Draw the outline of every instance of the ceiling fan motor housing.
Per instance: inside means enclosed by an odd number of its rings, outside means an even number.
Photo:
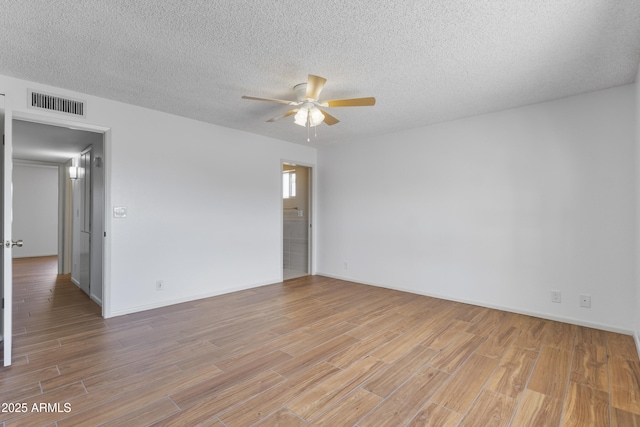
[[[306,96],[307,88],[307,83],[305,82],[306,83],[301,83],[294,86],[294,90],[296,95],[297,101],[305,101],[307,100]]]

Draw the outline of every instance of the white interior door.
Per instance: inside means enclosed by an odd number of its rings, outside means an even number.
[[[3,94],[0,98],[0,113],[3,131],[3,145],[0,157],[2,168],[1,180],[2,188],[2,224],[1,237],[2,251],[1,264],[2,272],[1,276],[2,304],[2,328],[4,366],[10,366],[12,355],[12,237],[11,233],[12,213],[12,122],[11,112],[8,107],[6,98]]]

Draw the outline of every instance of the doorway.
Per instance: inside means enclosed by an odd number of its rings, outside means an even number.
[[[59,179],[56,188],[58,213],[54,230],[57,226],[57,248],[38,255],[58,255],[59,274],[71,274],[71,280],[100,306],[103,301],[103,273],[104,203],[104,170],[103,166],[104,146],[104,133],[95,132],[66,127],[14,119],[13,124],[13,161],[30,164],[50,164],[58,170]],[[14,199],[20,197],[33,200],[26,206],[37,206],[39,201],[32,189],[35,179],[29,179],[21,183],[17,182],[14,168]],[[37,246],[43,233],[39,233],[24,241],[24,248]],[[19,212],[20,206],[14,203],[14,216],[28,217]],[[20,233],[14,220],[13,233],[15,237]],[[20,251],[14,251],[14,257],[21,257]],[[25,250],[22,256],[29,256],[31,252]],[[27,234],[24,230],[29,224],[23,224],[23,234]]]
[[[283,246],[283,280],[305,276],[311,273],[311,195],[311,167],[288,163],[282,163],[282,170]]]
[[[101,182],[102,187],[92,186],[91,191],[95,191],[95,199],[102,199],[102,205],[92,205],[93,211],[91,219],[96,225],[96,235],[91,244],[92,254],[99,258],[99,268],[92,270],[91,277],[95,277],[100,283],[95,295],[99,295],[98,306],[102,306],[102,316],[109,312],[108,297],[103,299],[104,291],[103,274],[104,270],[105,216],[107,173],[103,168],[105,144],[110,135],[109,128],[44,116],[23,111],[16,112],[7,107],[5,97],[0,95],[0,118],[2,118],[3,141],[1,161],[0,180],[3,189],[2,202],[2,238],[4,249],[2,259],[2,271],[0,285],[2,292],[2,319],[0,323],[2,347],[2,356],[5,366],[10,366],[12,359],[12,312],[13,302],[12,269],[13,263],[12,246],[21,246],[22,242],[12,234],[12,219],[15,215],[12,199],[12,184],[14,168],[14,160],[23,159],[28,162],[57,163],[60,184],[58,188],[60,192],[69,187],[63,183],[69,179],[70,171],[65,161],[80,153],[87,145],[86,141],[80,141],[80,146],[74,146],[74,139],[68,137],[74,132],[80,132],[87,135],[92,134],[96,137],[95,144],[90,144],[100,154],[91,165],[91,174],[101,177],[95,181]],[[15,128],[23,124],[34,129],[46,130],[48,138],[25,138],[23,143],[14,144]],[[64,237],[65,222],[61,221],[65,214],[59,216],[59,245],[66,241]],[[64,271],[64,262],[58,262],[59,274]],[[63,133],[64,137],[57,141],[51,136]],[[59,209],[63,210],[67,207],[67,203],[59,202]],[[66,252],[60,249],[58,256]]]

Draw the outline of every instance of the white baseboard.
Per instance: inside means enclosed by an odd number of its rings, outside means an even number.
[[[91,294],[90,297],[93,301],[97,303],[101,308],[102,306],[102,300],[100,298],[93,294]]]
[[[522,310],[511,307],[497,305],[479,301],[454,298],[446,296],[421,292],[415,290],[358,280],[353,278],[343,277],[326,273],[318,272],[315,274],[328,277],[377,287],[391,289],[409,293],[468,304],[488,308],[550,320],[566,323],[628,335],[636,336],[632,330],[609,325],[592,322],[588,322],[581,320],[567,317],[550,315],[546,313],[542,313],[533,311]],[[636,345],[640,350],[639,342],[636,337]]]
[[[17,253],[18,251],[14,249],[12,253],[12,258],[26,258],[43,257],[56,256],[59,254],[55,253],[30,253],[26,254],[22,253]]]

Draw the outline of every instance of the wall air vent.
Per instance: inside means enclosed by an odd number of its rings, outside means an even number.
[[[71,115],[77,117],[86,117],[85,102],[80,100],[72,99],[36,91],[29,89],[28,92],[28,101],[27,105],[31,108],[39,109]]]

